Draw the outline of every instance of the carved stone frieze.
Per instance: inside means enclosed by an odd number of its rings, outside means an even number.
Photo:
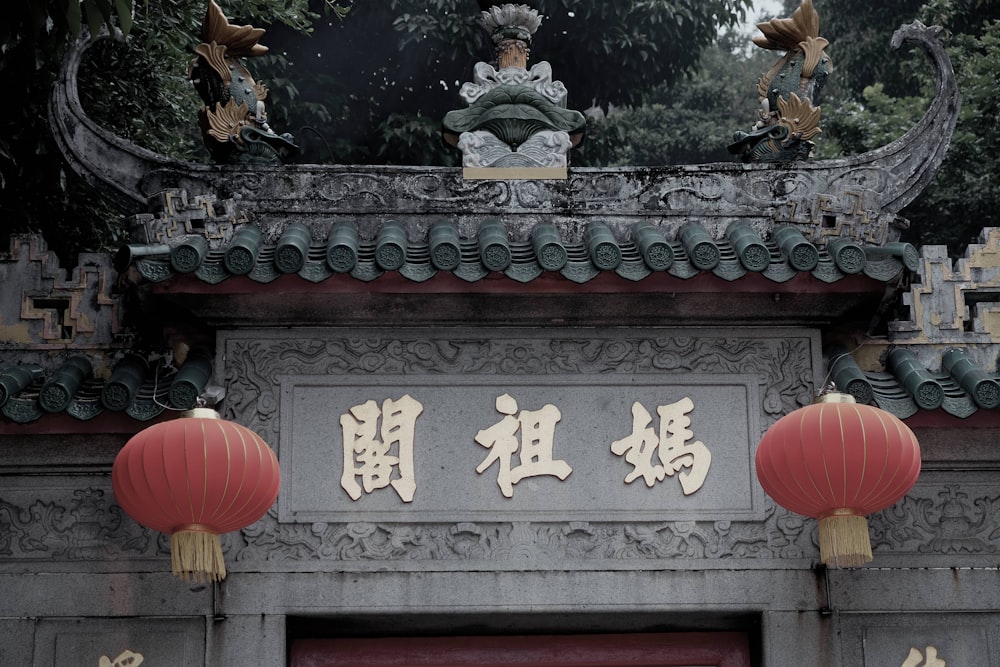
[[[463,180],[460,172],[426,167],[394,167],[342,168],[320,175],[309,169],[277,172],[264,168],[215,184],[212,195],[193,195],[181,190],[170,190],[171,207],[154,214],[135,215],[132,234],[134,242],[165,242],[193,233],[207,236],[212,247],[220,247],[231,238],[232,230],[251,218],[273,242],[293,219],[312,226],[314,239],[325,239],[332,224],[345,219],[356,224],[362,238],[371,239],[387,218],[402,222],[414,239],[422,239],[430,225],[446,212],[464,236],[472,237],[485,218],[501,214],[511,240],[528,240],[532,226],[543,221],[558,225],[570,240],[578,240],[591,219],[607,224],[621,241],[629,239],[631,226],[640,221],[650,221],[672,239],[685,221],[694,217],[717,238],[723,238],[728,224],[737,216],[766,238],[774,224],[792,224],[816,244],[843,235],[868,246],[895,242],[909,223],[880,204],[884,192],[893,188],[891,176],[867,166],[844,167],[835,174],[805,167],[790,172],[755,169],[721,163],[710,169],[698,167],[661,167],[645,169],[574,169],[567,180]],[[168,182],[187,178],[165,174],[161,177]]]
[[[818,553],[817,522],[784,510],[767,499],[763,522],[707,521],[674,521],[627,523],[595,522],[506,522],[408,523],[357,522],[347,523],[278,523],[276,510],[243,531],[223,536],[223,546],[234,571],[247,567],[277,571],[294,568],[294,562],[337,561],[337,568],[386,561],[423,568],[435,561],[490,561],[492,567],[557,564],[562,568],[586,568],[601,560],[603,567],[623,567],[651,561],[700,562],[698,567],[723,567],[733,559],[814,562]],[[37,560],[57,562],[169,559],[168,537],[137,525],[119,509],[109,489],[95,486],[62,485],[6,489],[0,497],[0,564]],[[868,518],[875,556],[906,555],[908,560],[981,556],[991,563],[1000,549],[1000,532],[991,520],[1000,506],[1000,486],[984,478],[970,483],[948,482],[939,471],[930,482],[921,481],[901,502]]]
[[[1000,487],[987,481],[959,483],[931,484],[921,481],[897,504],[883,511],[872,524],[872,548],[883,547],[894,552],[953,555],[985,555],[997,553],[1000,548],[1000,531],[993,520],[1000,506]]]
[[[73,482],[42,487],[34,485],[0,490],[0,562],[7,560],[87,561],[150,557],[168,553],[158,534],[140,526],[127,517],[115,503],[110,489],[92,486],[73,488]]]
[[[811,402],[813,341],[802,333],[785,338],[721,338],[717,334],[703,337],[658,332],[652,336],[595,337],[569,330],[565,336],[501,338],[493,331],[456,333],[446,337],[415,334],[404,338],[375,332],[353,332],[348,336],[285,338],[245,333],[225,337],[225,382],[227,389],[227,411],[240,422],[255,430],[271,442],[278,442],[278,375],[392,374],[449,373],[459,374],[538,375],[622,373],[643,374],[680,374],[696,372],[759,374],[762,399],[762,424],[766,427],[781,415]]]
[[[278,375],[365,375],[416,376],[431,374],[522,376],[621,374],[683,375],[695,373],[750,374],[759,377],[762,423],[770,424],[782,414],[811,401],[813,340],[800,331],[783,338],[724,338],[680,332],[642,332],[610,338],[576,330],[554,335],[457,332],[446,337],[419,332],[404,336],[380,331],[358,331],[342,337],[325,332],[295,339],[258,332],[226,334],[223,341],[228,415],[254,429],[274,444],[280,441]],[[279,523],[276,510],[229,543],[237,561],[273,563],[286,560],[407,561],[487,560],[498,562],[529,558],[537,562],[591,561],[627,562],[664,559],[808,558],[814,541],[805,519],[787,514],[767,501],[763,522],[707,520],[616,523],[600,521],[537,521],[428,523],[360,522]]]
[[[726,522],[665,522],[653,524],[621,524],[578,522],[556,523],[500,523],[404,524],[347,523],[279,524],[274,512],[245,530],[222,537],[227,557],[238,562],[341,561],[397,561],[486,560],[494,561],[637,560],[672,558],[803,558],[809,553],[809,536],[802,520],[768,504],[767,522],[760,524]],[[89,487],[66,494],[64,489],[27,490],[11,502],[9,493],[0,499],[0,562],[43,559],[66,562],[117,559],[169,558],[165,536],[142,527],[124,515],[107,489]]]
[[[810,558],[812,537],[803,519],[787,515],[769,503],[767,521],[760,523],[717,521],[700,522],[692,521],[626,524],[599,522],[511,522],[497,523],[463,522],[448,524],[352,523],[281,524],[273,514],[242,532],[239,539],[229,540],[229,551],[237,562],[328,561],[364,562],[381,561],[470,561],[556,563],[561,567],[584,567],[595,561],[610,561],[624,564],[636,561],[662,560]]]
[[[528,559],[537,563],[558,562],[563,567],[600,560],[620,563],[623,568],[636,561],[663,560],[674,561],[748,559],[815,560],[818,556],[817,522],[777,507],[768,499],[765,519],[761,522],[700,521],[624,523],[590,522],[530,522],[431,524],[366,523],[329,524],[281,524],[273,513],[228,543],[236,561],[327,560],[354,562],[390,560],[398,561],[487,560],[494,562]],[[986,557],[991,563],[1000,549],[1000,532],[991,520],[1000,506],[1000,488],[996,484],[920,483],[907,497],[888,509],[869,517],[873,548],[877,558],[892,554],[933,560],[957,555]]]

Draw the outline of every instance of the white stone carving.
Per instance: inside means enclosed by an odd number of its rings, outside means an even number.
[[[459,94],[464,103],[470,106],[490,90],[505,85],[523,85],[531,88],[553,103],[565,108],[567,103],[568,91],[563,83],[552,78],[552,67],[546,60],[533,65],[529,71],[518,67],[508,67],[498,70],[488,63],[478,62],[474,68],[473,81],[464,83]]]
[[[499,28],[512,27],[520,28],[533,35],[540,25],[542,18],[537,11],[524,4],[515,5],[511,3],[502,5],[493,5],[489,10],[481,12],[479,23],[491,34],[495,33]],[[499,41],[498,37],[494,37],[494,41]]]
[[[531,167],[535,168],[566,167],[568,163],[568,153],[572,145],[569,134],[564,131],[552,131],[547,130],[536,133],[514,150],[490,132],[484,131],[466,132],[461,134],[457,146],[463,152],[463,167]]]

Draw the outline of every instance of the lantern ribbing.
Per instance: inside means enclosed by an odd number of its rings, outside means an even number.
[[[915,482],[920,470],[920,451],[916,438],[910,429],[894,415],[871,406],[856,404],[849,395],[833,394],[822,397],[817,403],[797,410],[779,420],[764,434],[755,456],[758,479],[765,492],[781,506],[794,512],[819,519],[821,560],[828,565],[855,567],[873,560],[865,515],[884,509],[901,499]]]
[[[185,578],[219,580],[226,576],[219,534],[240,529],[260,519],[276,500],[280,483],[280,473],[276,456],[264,441],[252,431],[232,422],[219,419],[215,411],[195,410],[193,415],[154,425],[137,434],[129,440],[116,457],[112,471],[112,484],[116,499],[126,513],[142,525],[171,535],[172,573]]]

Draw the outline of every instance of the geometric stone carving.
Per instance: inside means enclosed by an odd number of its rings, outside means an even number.
[[[894,213],[879,211],[879,193],[860,187],[816,193],[811,197],[788,201],[774,213],[775,222],[794,224],[808,238],[815,241],[845,237],[856,239],[865,244],[880,246],[897,239],[901,231],[909,228],[909,221]]]
[[[903,296],[904,304],[910,306],[911,321],[894,322],[891,326],[895,342],[916,343],[948,344],[1000,343],[1000,228],[986,228],[981,232],[980,243],[970,245],[965,252],[965,256],[953,264],[945,246],[923,246],[919,284],[914,284],[909,293]]]
[[[10,253],[0,253],[0,284],[4,285],[0,297],[0,337],[3,347],[29,350],[106,349],[113,344],[120,329],[118,299],[111,295],[114,275],[108,255],[92,253],[81,254],[77,265],[68,278],[54,253],[49,252],[43,238],[31,235],[15,235],[11,237]]]
[[[136,243],[170,243],[193,234],[203,236],[210,241],[224,242],[231,238],[237,227],[247,223],[249,219],[246,212],[239,210],[231,199],[220,201],[213,195],[197,195],[189,198],[188,191],[181,189],[171,189],[163,191],[150,200],[150,206],[155,212],[151,214],[143,213],[134,216],[132,241]]]
[[[945,246],[924,246],[921,250],[920,267],[909,292],[902,295],[903,304],[909,307],[909,318],[889,323],[889,344],[896,346],[906,346],[926,368],[935,370],[941,367],[941,356],[947,349],[960,346],[971,361],[982,369],[995,369],[997,362],[997,345],[1000,341],[1000,228],[987,228],[982,230],[979,243],[968,246],[964,257],[954,261],[949,257]],[[867,359],[862,365],[872,366],[884,346],[865,346],[871,348],[862,356]]]

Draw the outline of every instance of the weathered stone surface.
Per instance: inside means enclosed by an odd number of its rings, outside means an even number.
[[[489,377],[514,391],[575,391],[573,377],[629,395],[661,384],[665,391],[709,375],[718,387],[746,392],[745,414],[725,414],[725,397],[708,395],[720,426],[747,421],[747,433],[728,431],[740,445],[714,453],[721,458],[738,450],[738,468],[719,465],[724,481],[752,481],[747,511],[676,515],[677,488],[663,507],[621,508],[598,487],[587,492],[622,516],[602,516],[584,501],[574,508],[557,498],[510,509],[497,501],[492,468],[485,485],[492,497],[418,517],[392,506],[392,514],[362,511],[298,517],[283,501],[258,523],[222,539],[231,575],[217,587],[178,582],[170,576],[165,538],[135,525],[115,504],[107,474],[119,445],[113,438],[3,437],[0,452],[0,631],[18,634],[0,653],[27,664],[90,664],[128,649],[144,654],[147,664],[285,664],[289,628],[301,617],[322,618],[328,632],[446,634],[478,624],[492,632],[642,631],[674,627],[747,630],[767,667],[903,664],[912,648],[925,658],[933,646],[949,664],[1000,664],[993,604],[999,537],[990,527],[1000,501],[993,429],[922,429],[928,468],[903,501],[870,519],[877,567],[854,571],[817,571],[816,522],[786,512],[759,495],[748,459],[760,430],[810,398],[823,375],[819,330],[775,327],[776,321],[823,326],[847,314],[843,290],[883,296],[864,275],[847,277],[825,256],[811,276],[749,274],[729,248],[713,275],[699,276],[683,261],[644,277],[634,250],[600,275],[582,250],[590,222],[602,223],[622,247],[636,222],[647,222],[681,254],[678,231],[693,219],[717,242],[737,220],[768,242],[775,223],[787,223],[821,248],[833,237],[850,237],[866,248],[894,242],[906,223],[897,213],[923,188],[947,147],[958,99],[944,59],[938,97],[922,124],[901,140],[864,156],[783,168],[731,164],[572,171],[567,181],[463,181],[458,170],[411,167],[230,167],[185,164],[142,151],[92,125],[70,92],[80,52],[72,54],[52,105],[60,141],[72,166],[134,213],[135,242],[166,246],[132,266],[164,277],[170,249],[192,234],[207,239],[209,251],[197,271],[156,294],[211,326],[218,325],[216,381],[227,388],[225,415],[263,434],[286,464],[295,464],[294,425],[317,417],[294,412],[290,394],[312,381],[325,389],[312,411],[338,418],[339,385],[390,390],[428,386],[455,405],[467,400],[454,378]],[[355,223],[365,253],[387,219],[400,222],[411,245],[444,218],[468,241],[487,218],[499,220],[511,255],[529,242],[539,222],[555,226],[567,250],[564,279],[548,280],[531,264],[511,278],[543,281],[531,300],[494,293],[497,281],[462,261],[453,276],[440,268],[387,272],[365,257],[332,276],[314,266],[302,275],[279,275],[273,247],[293,223],[302,223],[319,243],[339,221]],[[246,279],[217,271],[234,231],[249,222],[261,228],[260,256]],[[675,295],[663,280],[734,278],[721,289]],[[423,471],[420,483],[448,485],[452,473]],[[621,277],[653,282],[659,290],[623,289]],[[489,410],[469,422],[482,429],[503,417]],[[442,293],[415,293],[412,280],[428,278],[422,285]],[[482,293],[468,294],[466,280],[482,282]],[[867,317],[878,303],[853,301]],[[583,294],[574,280],[590,280],[594,291]],[[334,438],[309,444],[337,451]],[[481,252],[460,241],[459,256]],[[992,337],[973,356],[982,364]],[[609,449],[606,466],[622,465]],[[311,247],[307,266],[321,258]]]
[[[942,626],[939,615],[913,613],[902,615],[897,612],[868,615],[845,614],[842,619],[846,631],[844,645],[844,664],[902,665],[908,667],[955,665],[993,665],[997,658],[997,643],[1000,638],[1000,625],[992,614],[972,613],[955,615],[947,626]]]
[[[203,663],[205,651],[205,630],[203,619],[193,618],[101,619],[47,619],[40,622],[35,635],[36,649],[34,659],[30,664],[34,667],[72,667],[100,665],[102,656],[111,661],[122,655],[136,654],[142,657],[144,664],[160,663],[194,665]]]
[[[50,352],[86,350],[106,354],[113,344],[125,342],[117,337],[122,331],[118,299],[112,295],[114,276],[109,256],[103,254],[87,253],[81,255],[77,265],[68,275],[39,235],[13,235],[9,252],[0,253],[0,327],[0,351],[22,351]],[[42,354],[37,358],[45,367],[50,365]],[[24,364],[35,360],[18,355]]]
[[[968,347],[976,360],[986,367],[996,360],[986,358],[1000,340],[1000,309],[997,295],[1000,290],[1000,228],[986,228],[981,232],[980,243],[969,245],[963,257],[954,262],[948,257],[946,246],[926,246],[921,249],[919,279],[903,297],[904,304],[910,307],[909,320],[898,320],[891,325],[894,341],[913,345],[915,350],[931,349],[916,346],[936,345],[940,355],[940,346],[961,345]]]
[[[794,224],[813,242],[843,235],[876,246],[896,240],[904,221],[896,216],[925,186],[944,157],[960,104],[949,60],[930,30],[916,24],[897,33],[916,40],[931,53],[938,75],[938,93],[924,118],[901,139],[871,152],[850,158],[802,163],[791,169],[760,165],[718,164],[632,169],[573,169],[567,181],[464,181],[458,169],[416,167],[266,166],[212,166],[178,162],[138,148],[96,126],[83,112],[69,82],[75,79],[83,46],[71,52],[52,100],[52,118],[61,147],[75,169],[128,210],[145,214],[148,199],[167,189],[185,190],[190,200],[206,196],[235,201],[240,212],[257,222],[273,242],[291,218],[319,229],[349,219],[368,229],[365,218],[390,213],[419,238],[442,213],[460,225],[466,237],[485,215],[501,217],[512,240],[525,240],[538,222],[554,222],[581,233],[587,222],[596,219],[608,225],[620,240],[632,224],[645,219],[670,232],[694,216],[710,228],[715,238],[722,238],[725,226],[736,219],[746,222],[766,238],[773,223]]]
[[[0,633],[5,639],[0,644],[0,664],[9,665],[30,665],[34,649],[33,642],[33,635],[36,621],[32,619],[20,618],[5,618],[0,620]]]

